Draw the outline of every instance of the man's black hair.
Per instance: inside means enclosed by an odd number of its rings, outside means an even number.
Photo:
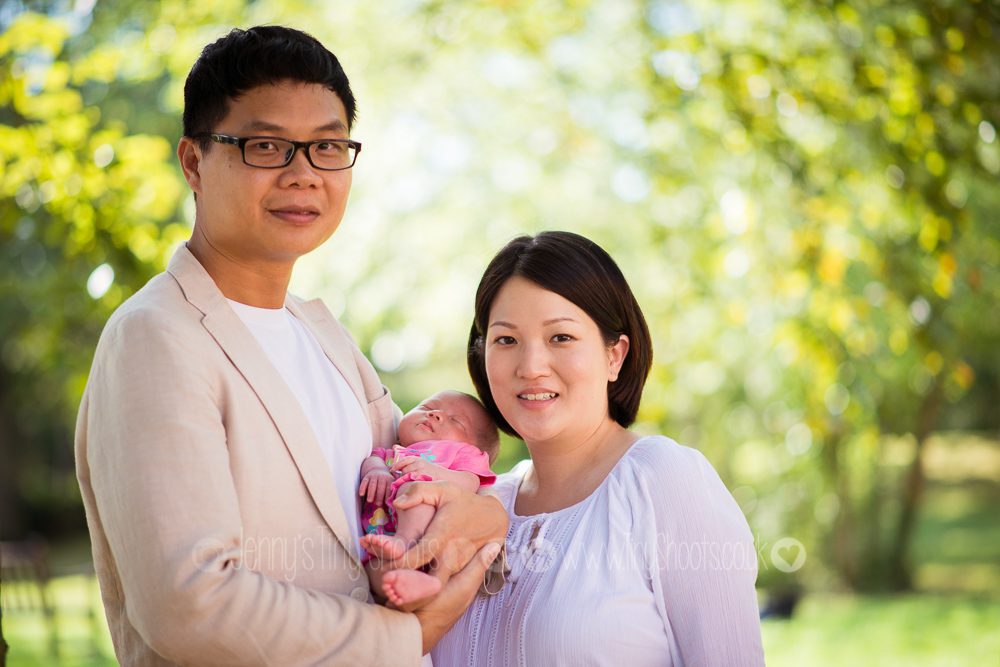
[[[281,26],[257,26],[245,30],[233,29],[230,33],[205,47],[189,73],[184,88],[183,132],[188,138],[216,131],[216,126],[228,113],[229,101],[258,86],[272,84],[285,80],[323,85],[337,95],[344,105],[349,129],[353,126],[356,115],[356,104],[348,79],[335,55],[308,33]],[[209,141],[203,138],[201,146],[206,147]]]

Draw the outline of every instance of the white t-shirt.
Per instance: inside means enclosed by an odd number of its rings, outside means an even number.
[[[229,304],[255,337],[298,401],[307,417],[331,472],[344,512],[350,523],[357,513],[357,493],[360,465],[371,452],[372,435],[370,425],[354,392],[336,367],[325,354],[312,333],[286,308],[274,309],[257,308],[229,300]],[[358,531],[351,531],[354,551],[359,552]]]

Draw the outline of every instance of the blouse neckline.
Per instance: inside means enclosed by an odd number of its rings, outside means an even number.
[[[509,513],[511,520],[520,522],[558,516],[562,514],[571,512],[587,504],[601,492],[618,469],[640,443],[656,436],[641,436],[629,446],[598,486],[588,495],[579,501],[569,506],[549,512],[540,512],[535,514],[523,515],[516,513],[515,506],[518,493],[529,468],[532,464],[530,457],[516,466],[522,468],[519,472],[515,467],[514,473],[518,475],[514,489],[510,500]]]

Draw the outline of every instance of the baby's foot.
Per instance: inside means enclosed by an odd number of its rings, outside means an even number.
[[[360,541],[361,544],[368,552],[382,560],[391,560],[399,557],[403,555],[408,547],[406,541],[401,538],[390,535],[379,535],[373,534],[364,536]]]
[[[418,603],[437,594],[441,589],[441,582],[433,576],[416,570],[393,570],[384,574],[382,588],[384,594],[396,607],[405,611],[409,611],[416,607]]]

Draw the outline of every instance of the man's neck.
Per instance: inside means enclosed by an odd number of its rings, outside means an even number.
[[[243,261],[215,247],[196,227],[191,239],[187,243],[187,247],[212,278],[225,297],[234,301],[255,307],[275,309],[283,307],[294,263],[254,263]]]

